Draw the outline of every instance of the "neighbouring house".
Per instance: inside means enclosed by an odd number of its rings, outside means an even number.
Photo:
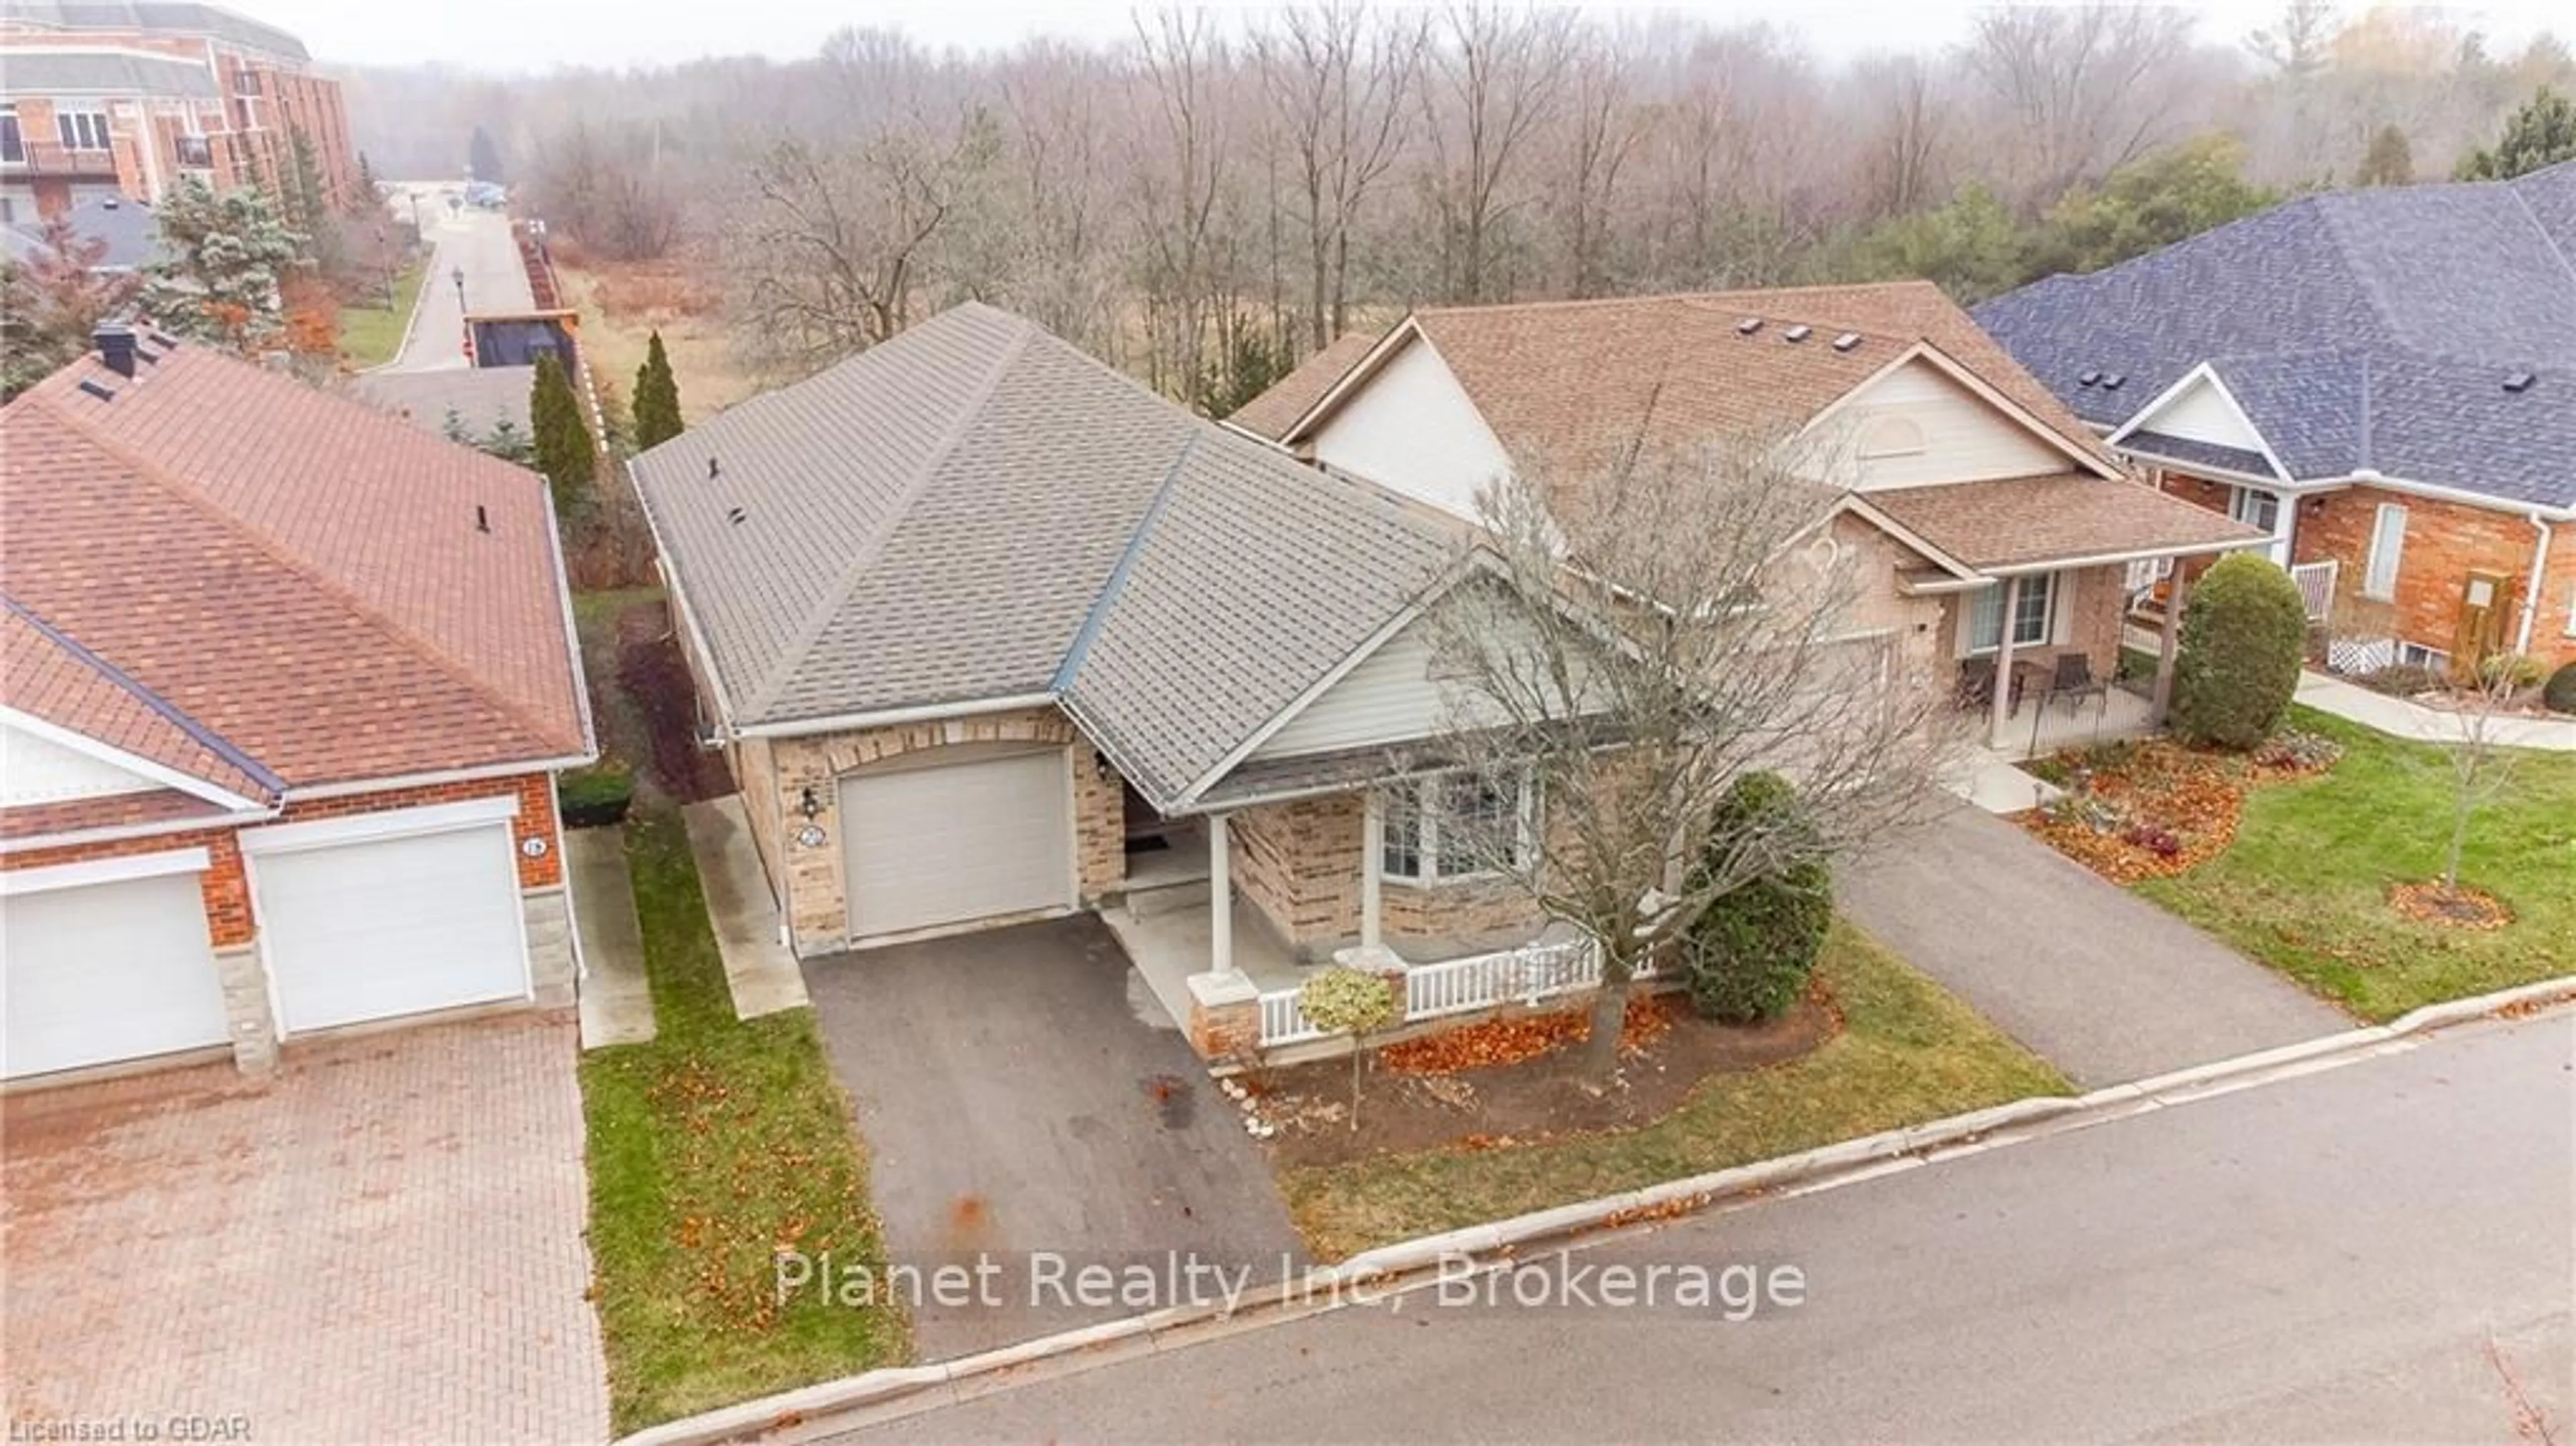
[[[362,372],[348,382],[355,395],[422,428],[444,435],[451,418],[469,439],[480,441],[506,421],[524,439],[532,436],[530,405],[535,373],[533,365],[491,366],[412,371],[380,370]]]
[[[2576,659],[2576,180],[2573,161],[2505,182],[2378,188],[2306,196],[2098,273],[2055,276],[1979,306],[1977,319],[2117,450],[2155,472],[2165,490],[2264,529],[2272,556],[2299,579],[2330,665],[2357,673],[2399,664],[2459,670],[2500,651],[2561,663]]]
[[[1460,779],[1435,756],[1444,721],[1422,611],[1474,573],[1463,527],[1371,484],[1332,477],[1172,405],[1023,319],[970,303],[800,383],[746,402],[635,459],[632,469],[656,536],[710,740],[728,751],[789,944],[806,958],[1094,908],[1150,914],[1178,943],[1132,950],[1142,971],[1213,1058],[1293,1033],[1283,1012],[1255,1029],[1256,995],[1279,998],[1300,965],[1339,956],[1393,969],[1528,945],[1548,924],[1523,897],[1493,878],[1460,878],[1438,835],[1446,809],[1511,810],[1535,828],[1545,809],[1520,779]]]
[[[1507,473],[1538,478],[1596,464],[1603,449],[1681,445],[1711,433],[1781,438],[1839,499],[1829,507],[1832,539],[1869,557],[1876,587],[1865,632],[1902,654],[1920,677],[1955,667],[1963,700],[1986,709],[1990,743],[2019,743],[2018,708],[2063,686],[2107,685],[2118,665],[2133,576],[2139,568],[2260,544],[2255,529],[2165,496],[2137,479],[2065,408],[1928,282],[1419,310],[1365,346],[1339,341],[1236,414],[1232,425],[1275,442],[1329,474],[1366,480],[1450,515],[1473,519],[1484,490]],[[2097,724],[2119,698],[2118,726],[2145,727],[2151,703],[2101,689]],[[2171,676],[2168,632],[2157,682]]]
[[[0,222],[32,226],[86,198],[113,195],[156,204],[181,180],[196,179],[219,191],[254,185],[277,195],[296,178],[298,137],[309,152],[325,210],[344,211],[358,199],[358,169],[339,81],[315,73],[302,41],[280,29],[216,5],[173,0],[0,0]]]
[[[87,197],[73,204],[59,218],[73,244],[98,244],[101,253],[88,269],[93,273],[138,273],[165,259],[157,218],[149,206],[114,195]],[[55,217],[0,226],[0,241],[10,260],[24,264],[51,259],[55,250],[47,227]]]
[[[5,1022],[0,1071],[11,1081],[221,1050],[255,1070],[310,1033],[503,1003],[570,1004],[576,964],[554,804],[553,772],[595,758],[548,489],[538,477],[272,370],[160,336],[108,328],[97,350],[0,409],[0,633],[5,633],[6,696],[0,703],[0,925]]]

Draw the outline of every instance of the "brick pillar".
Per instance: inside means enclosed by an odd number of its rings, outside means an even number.
[[[1243,974],[1227,972],[1195,974],[1187,979],[1190,1001],[1187,1033],[1192,1046],[1205,1060],[1220,1061],[1257,1052],[1260,1043],[1259,990]]]

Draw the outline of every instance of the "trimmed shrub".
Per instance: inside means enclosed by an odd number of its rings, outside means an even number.
[[[1819,858],[1799,857],[1712,900],[1684,934],[1678,951],[1689,1001],[1702,1016],[1727,1022],[1754,1022],[1778,1018],[1795,1004],[1806,988],[1832,923],[1831,872]],[[1776,773],[1748,773],[1735,782],[1714,813],[1702,879],[1753,838],[1783,830],[1794,841],[1795,788]],[[1784,851],[1793,855],[1808,853],[1793,842]]]
[[[2410,697],[2441,689],[2446,683],[2442,675],[2427,667],[2413,664],[2395,664],[2354,676],[2351,680],[2362,686],[2391,696]]]
[[[634,784],[630,768],[621,761],[606,759],[591,767],[566,771],[558,778],[558,806],[564,826],[572,828],[603,826],[621,822],[633,800]]]
[[[2563,714],[2576,715],[2576,662],[2571,662],[2557,669],[2545,683],[2542,694],[2543,705],[2552,711]]]
[[[2294,693],[2304,659],[2307,624],[2302,596],[2284,569],[2255,554],[2235,552],[2214,563],[2190,590],[2179,637],[2171,720],[2175,732],[2186,741],[2241,750],[2255,748],[2277,727]]]

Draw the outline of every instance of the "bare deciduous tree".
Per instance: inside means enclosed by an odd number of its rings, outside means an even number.
[[[1836,494],[1812,482],[1798,456],[1766,439],[1735,439],[1547,473],[1545,482],[1503,481],[1488,494],[1474,573],[1431,611],[1434,667],[1445,686],[1444,758],[1473,778],[1531,780],[1536,823],[1493,811],[1441,823],[1544,912],[1598,943],[1604,983],[1592,1024],[1591,1060],[1604,1069],[1614,1061],[1630,980],[1718,898],[1794,864],[1843,854],[1924,809],[1957,735],[1930,663],[1874,627],[1861,555],[1837,542],[1825,513]],[[1795,807],[1713,839],[1718,803],[1736,778],[1756,769],[1779,772],[1798,786]]]
[[[1283,11],[1278,32],[1256,32],[1251,45],[1279,136],[1287,150],[1288,176],[1302,228],[1307,276],[1305,315],[1307,344],[1319,349],[1346,328],[1352,239],[1364,206],[1410,140],[1411,100],[1429,33],[1421,15],[1376,18],[1359,5],[1330,0],[1322,6]]]
[[[2190,47],[2190,18],[2179,9],[2145,6],[2090,5],[2074,7],[2014,6],[1980,11],[1963,63],[2000,104],[2007,131],[1998,160],[2012,195],[2031,210],[2043,209],[2080,182],[2098,179],[2176,132],[2187,120],[2172,95],[2155,93],[2157,82]]]
[[[1467,0],[1444,11],[1444,43],[1432,49],[1424,94],[1425,125],[1431,156],[1429,187],[1438,220],[1441,294],[1449,300],[1469,303],[1495,299],[1503,293],[1495,272],[1499,226],[1524,198],[1518,188],[1523,151],[1554,112],[1576,37],[1568,11],[1513,12],[1482,0]]]

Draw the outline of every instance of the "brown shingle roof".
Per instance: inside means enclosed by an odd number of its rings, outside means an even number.
[[[262,802],[275,800],[278,781],[234,748],[112,666],[28,615],[14,598],[0,597],[0,672],[9,705],[32,716],[247,799]]]
[[[1930,282],[1901,282],[1422,310],[1413,318],[1504,444],[1525,465],[1538,456],[1579,467],[1597,459],[1599,448],[1691,443],[1715,432],[1757,434],[1793,432],[1917,342],[1927,342],[2089,455],[2111,460],[2087,428]],[[1832,342],[1848,332],[1857,344],[1839,351]],[[1748,335],[1737,324],[1755,317],[1764,324]],[[1802,341],[1786,339],[1800,325],[1809,328]]]
[[[159,357],[125,379],[85,357],[0,409],[0,592],[293,787],[576,756],[589,747],[544,481],[531,474],[284,375],[194,346],[146,346]],[[116,725],[108,715],[76,709],[56,721],[85,733]]]
[[[2070,473],[2036,477],[1932,485],[1858,493],[1857,498],[1960,563],[1983,571],[2136,554],[2214,551],[2261,541],[2262,531],[2141,484]]]
[[[1375,345],[1384,333],[1376,331],[1347,332],[1311,356],[1225,420],[1236,426],[1270,440],[1277,440]]]

